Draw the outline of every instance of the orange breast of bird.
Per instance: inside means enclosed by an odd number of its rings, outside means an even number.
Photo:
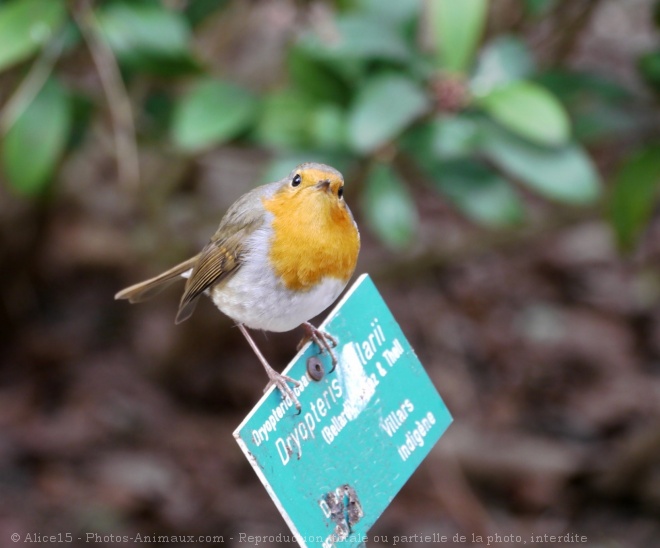
[[[346,283],[354,272],[360,247],[359,233],[349,209],[345,203],[330,193],[311,189],[294,195],[287,192],[279,192],[263,202],[265,209],[272,214],[272,235],[270,243],[269,259],[274,272],[280,278],[287,289],[295,291],[306,291],[311,289],[327,277],[338,279]]]

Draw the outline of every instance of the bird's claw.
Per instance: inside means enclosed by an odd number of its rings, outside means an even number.
[[[299,413],[301,410],[301,405],[297,397],[291,388],[288,383],[292,384],[295,386],[299,386],[300,382],[286,375],[281,374],[272,369],[266,371],[270,380],[264,389],[265,393],[274,385],[280,392],[284,400],[288,397],[295,406]]]
[[[327,352],[331,359],[332,367],[330,373],[334,370],[338,362],[337,356],[332,349],[338,347],[338,340],[328,332],[318,329],[310,323],[306,322],[302,325],[305,330],[306,336],[299,345],[300,349],[308,340],[312,340],[319,348],[321,353],[325,353]]]

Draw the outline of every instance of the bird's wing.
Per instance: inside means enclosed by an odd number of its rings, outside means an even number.
[[[209,288],[228,276],[234,273],[240,268],[246,239],[264,223],[265,215],[261,200],[264,193],[263,186],[243,196],[228,210],[216,233],[198,256],[190,276],[187,281],[176,318],[176,323],[180,323],[188,318],[193,313],[199,296]]]

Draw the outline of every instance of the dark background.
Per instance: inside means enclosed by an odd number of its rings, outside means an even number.
[[[275,535],[289,531],[232,437],[232,432],[259,398],[267,378],[238,330],[205,299],[189,322],[174,326],[180,286],[139,307],[112,300],[116,291],[196,253],[213,233],[228,204],[254,185],[287,174],[298,158],[334,162],[346,175],[346,197],[361,228],[363,246],[357,273],[369,271],[456,420],[371,531],[378,535],[444,534],[479,535],[587,535],[589,547],[651,548],[660,539],[660,229],[655,212],[660,134],[657,100],[660,40],[652,1],[492,1],[477,45],[479,52],[503,36],[514,36],[535,61],[528,78],[556,98],[572,124],[562,143],[541,143],[549,155],[575,145],[594,169],[598,192],[580,194],[580,175],[567,171],[565,181],[577,177],[575,200],[539,187],[496,157],[468,147],[462,154],[486,173],[483,180],[470,171],[451,189],[432,159],[418,157],[412,134],[435,117],[482,121],[490,116],[507,131],[516,129],[466,92],[466,77],[476,69],[472,57],[452,72],[433,56],[434,41],[422,48],[421,10],[414,1],[403,35],[420,57],[404,61],[375,57],[358,66],[338,53],[330,69],[311,55],[291,73],[293,51],[306,30],[322,34],[348,13],[379,19],[363,2],[135,2],[161,14],[170,13],[190,31],[181,47],[173,37],[159,45],[143,11],[112,29],[107,17],[121,2],[64,2],[52,39],[0,64],[3,171],[0,188],[0,546],[11,546],[10,534],[190,535]],[[365,95],[370,75],[404,74],[428,93],[428,106],[370,146],[334,129]],[[253,93],[245,118],[193,144],[175,120],[192,85],[209,76]],[[321,96],[340,72],[342,91],[326,100],[322,130],[310,136],[303,100],[281,100],[282,91],[321,81]],[[12,98],[26,96],[25,117],[35,93],[54,78],[65,97],[40,95],[46,107],[28,123],[4,119]],[[300,333],[254,335],[272,364],[281,370],[294,353]],[[197,135],[236,104],[204,105]],[[553,116],[522,137],[543,140]],[[103,41],[104,33],[129,33],[125,47]],[[24,175],[35,165],[44,165],[41,175]],[[65,124],[54,120],[64,103]],[[505,72],[520,66],[515,54]]]

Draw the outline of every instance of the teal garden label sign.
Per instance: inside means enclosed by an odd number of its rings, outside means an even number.
[[[367,532],[448,427],[452,419],[444,403],[370,278],[364,273],[352,286],[321,327],[338,339],[336,353],[340,362],[331,373],[329,356],[320,356],[326,372],[318,382],[308,374],[308,360],[318,356],[318,347],[308,343],[283,372],[301,383],[294,391],[302,406],[300,414],[289,399],[282,399],[280,392],[271,388],[236,430],[233,435],[302,547],[359,546],[367,539]]]

